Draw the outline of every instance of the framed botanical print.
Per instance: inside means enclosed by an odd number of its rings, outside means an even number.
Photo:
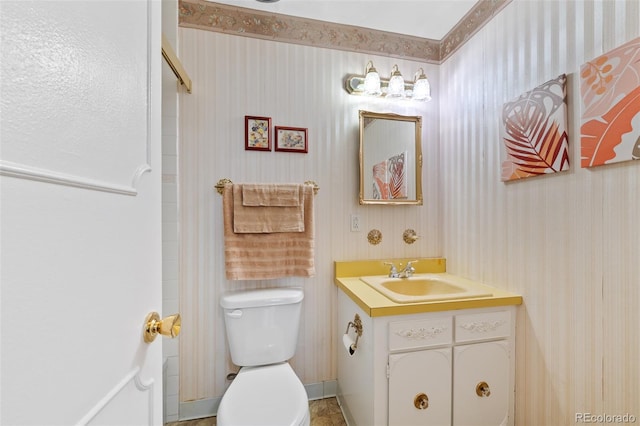
[[[276,126],[275,131],[276,140],[275,147],[275,151],[307,153],[308,151],[307,128]]]
[[[245,150],[271,151],[272,140],[271,131],[271,118],[267,117],[245,116]]]

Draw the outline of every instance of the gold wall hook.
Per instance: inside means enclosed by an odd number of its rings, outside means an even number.
[[[181,327],[181,318],[180,314],[175,314],[167,317],[161,320],[159,314],[156,312],[152,312],[145,317],[144,332],[144,340],[147,344],[153,342],[158,334],[173,338],[179,335]]]

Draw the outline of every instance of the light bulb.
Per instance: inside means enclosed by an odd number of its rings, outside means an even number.
[[[381,93],[381,88],[380,79],[379,75],[377,71],[373,66],[372,62],[370,60],[366,67],[365,72],[366,74],[364,82],[364,91],[366,95],[375,96],[379,96]]]
[[[431,101],[431,93],[430,84],[421,67],[416,74],[420,73],[414,83],[412,99],[419,101]]]
[[[401,98],[405,96],[404,87],[404,79],[398,69],[397,65],[394,65],[392,74],[388,84],[388,91],[386,96],[392,98]]]

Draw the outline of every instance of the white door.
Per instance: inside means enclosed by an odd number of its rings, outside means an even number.
[[[162,424],[161,340],[146,345],[141,334],[146,314],[161,310],[160,89],[161,56],[160,3],[154,0],[102,1],[4,1],[0,1],[1,66],[0,119],[0,208],[1,350],[0,423],[8,425],[133,424]]]

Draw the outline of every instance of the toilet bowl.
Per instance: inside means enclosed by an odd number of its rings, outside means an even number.
[[[216,421],[218,425],[249,426],[308,426],[310,422],[308,399],[304,387],[289,364],[285,362],[266,366],[250,367],[243,367],[225,393],[218,409]]]
[[[294,355],[298,335],[301,306],[304,294],[301,288],[277,288],[225,293],[219,302],[224,311],[225,326],[232,361],[241,368],[222,398],[217,413],[216,423],[220,426],[308,426],[310,422],[308,398],[304,386],[287,361]]]

